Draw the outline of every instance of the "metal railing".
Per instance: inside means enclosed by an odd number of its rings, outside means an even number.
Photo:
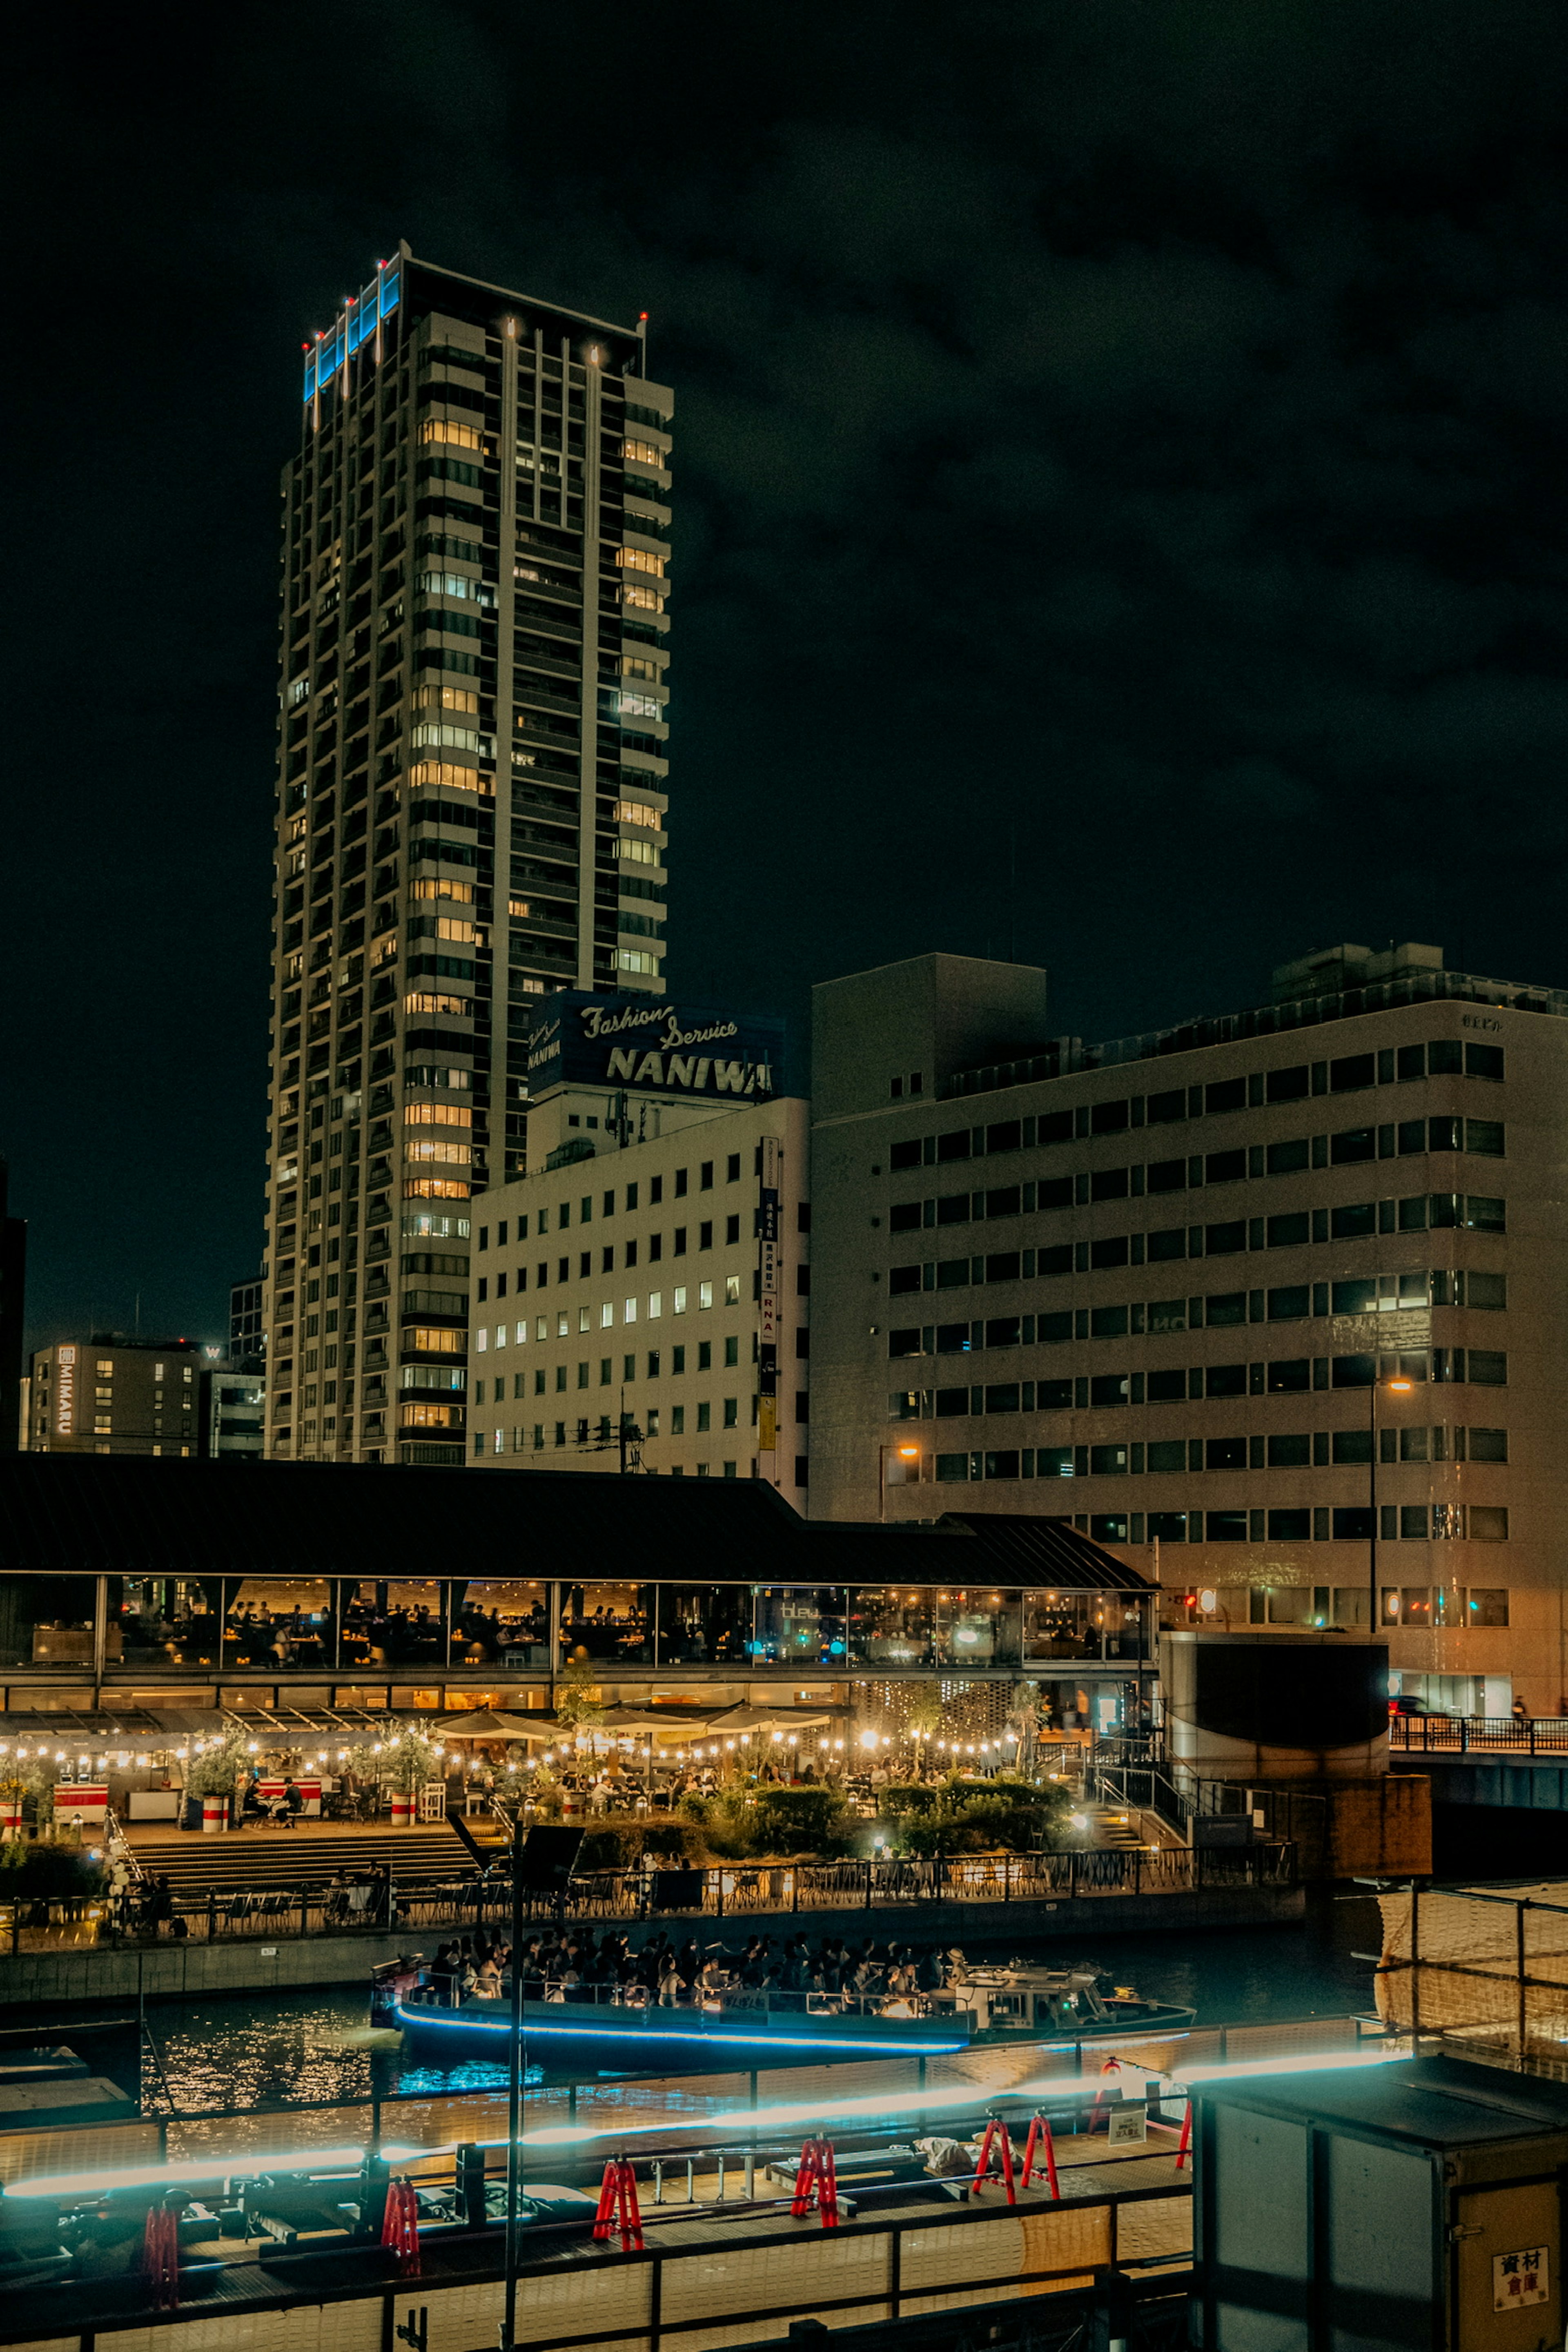
[[[1003,1854],[925,1861],[853,1861],[752,1865],[739,1864],[668,1874],[625,1871],[591,1874],[570,1880],[563,1891],[526,1890],[522,1910],[530,1923],[636,1921],[653,1917],[771,1918],[856,1911],[899,1912],[912,1919],[931,1904],[958,1906],[979,1914],[1020,1903],[1187,1895],[1246,1886],[1286,1887],[1296,1884],[1296,1853],[1291,1843],[1258,1841],[1233,1848],[1096,1849],[1037,1854]],[[379,1882],[364,1905],[355,1905],[355,1889],[320,1885],[193,1891],[174,1889],[169,1914],[160,1922],[148,1916],[146,1886],[100,1930],[100,1943],[168,1940],[204,1943],[439,1928],[471,1931],[510,1924],[510,1879],[503,1868],[475,1874]],[[49,1943],[47,1931],[17,1923],[12,1950]],[[58,1901],[49,1907],[63,1924],[65,1910]]]
[[[622,2252],[591,2245],[591,2219],[535,2222],[523,2233],[513,2277],[535,2303],[528,2335],[540,2352],[609,2352],[627,2343],[649,2352],[672,2352],[710,2335],[717,2321],[765,2338],[807,2310],[835,2328],[947,2310],[942,2339],[951,2344],[956,2308],[971,2299],[991,2311],[1028,2298],[1035,2317],[1046,2316],[1039,2300],[1147,2277],[1152,2296],[1181,2292],[1191,2268],[1191,2172],[1138,2187],[1112,2185],[1054,2201],[1037,2192],[1016,2209],[994,2198],[967,2206],[928,2193],[909,2211],[910,2188],[856,2189],[857,2211],[826,2232],[813,2215],[787,2231],[788,2192],[725,2204],[731,2221],[722,2239],[723,2288],[712,2286],[715,2248],[710,2230],[686,2231],[668,2210],[646,2248]],[[390,2256],[351,2231],[312,2236],[309,2249],[205,2263],[180,2276],[178,2308],[156,2313],[163,2329],[300,2302],[307,2284],[316,2303],[371,2309],[383,2341],[392,2341],[399,2309],[407,2310],[409,2343],[425,2342],[427,2315],[444,2340],[471,2340],[475,2324],[460,2305],[448,2317],[442,2300],[506,2274],[500,2224],[478,2225],[452,2156],[432,2153],[399,2164],[419,2190],[422,2215],[447,2225],[420,2231],[425,2251],[438,2259],[416,2285],[387,2280]],[[132,2277],[66,2277],[13,2289],[12,2319],[35,2339],[58,2340],[86,2352],[90,2332],[154,2313],[151,2283]],[[702,2151],[705,2168],[726,2156],[750,2186],[770,2153],[747,2145]],[[721,2209],[706,2197],[690,2210],[700,2224]],[[879,2195],[897,2196],[905,2210],[876,2211]],[[1024,2214],[1047,2225],[1037,2238],[1018,2228]],[[348,2189],[363,2186],[360,2174],[344,2170]],[[656,2167],[639,2158],[644,2183]]]
[[[1534,1756],[1568,1756],[1568,1717],[1547,1718],[1415,1717],[1392,1717],[1388,1731],[1392,1753],[1455,1753],[1487,1752]]]

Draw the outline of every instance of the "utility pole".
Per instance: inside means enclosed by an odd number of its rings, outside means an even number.
[[[517,2245],[522,2180],[521,2137],[523,2117],[523,1999],[522,1958],[524,1915],[521,1856],[525,1830],[521,1803],[514,1812],[511,1844],[511,1978],[504,2312],[500,2340],[500,2352],[511,2352],[516,2342]]]

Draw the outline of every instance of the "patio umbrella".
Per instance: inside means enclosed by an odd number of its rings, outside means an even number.
[[[785,1732],[816,1728],[833,1720],[830,1711],[814,1712],[791,1706],[773,1706],[742,1703],[719,1713],[710,1720],[710,1732],[722,1734]]]

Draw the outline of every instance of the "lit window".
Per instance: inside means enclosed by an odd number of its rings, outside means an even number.
[[[616,822],[646,827],[656,831],[666,829],[666,814],[652,804],[632,800],[621,799],[616,802],[614,812]]]
[[[404,1115],[405,1124],[439,1125],[465,1128],[471,1127],[473,1113],[469,1107],[447,1104],[417,1102],[405,1105]]]
[[[403,1333],[403,1345],[406,1349],[428,1353],[458,1354],[463,1352],[463,1335],[458,1329],[441,1327],[406,1327]]]
[[[623,601],[626,608],[658,613],[664,610],[664,598],[654,590],[639,583],[628,582],[623,587]]]
[[[648,1320],[660,1319],[662,1316],[662,1293],[657,1292],[649,1295],[647,1302],[647,1314]]]
[[[405,1144],[405,1159],[411,1162],[430,1162],[466,1166],[471,1160],[471,1147],[469,1142],[422,1138],[410,1139]]]
[[[672,1293],[672,1313],[677,1316],[686,1314],[688,1306],[688,1292],[686,1286],[677,1286]]]
[[[478,715],[479,709],[479,694],[472,690],[451,686],[426,685],[419,688],[412,698],[416,709],[440,709]]]
[[[626,1324],[634,1324],[637,1318],[637,1302],[636,1298],[626,1298],[624,1303],[623,1321]]]
[[[661,673],[658,665],[647,657],[627,656],[623,658],[622,667],[623,675],[628,677],[641,680],[657,685],[661,682]]]
[[[699,1310],[711,1308],[713,1302],[713,1284],[710,1279],[699,1284]]]
[[[622,837],[617,845],[619,857],[624,861],[658,866],[661,861],[660,853],[656,844],[631,837]]]
[[[509,916],[515,919],[528,919],[531,914],[531,901],[513,898],[509,899],[508,906]]]
[[[637,439],[626,439],[622,446],[625,460],[661,469],[667,465],[667,456],[656,446]]]
[[[489,749],[477,730],[447,721],[423,720],[415,725],[410,735],[414,747],[432,747],[462,749],[476,752]]]
[[[741,1277],[737,1275],[731,1275],[725,1278],[725,1304],[735,1305],[740,1303],[741,1290]]]
[[[483,434],[477,427],[452,420],[433,417],[426,420],[421,428],[420,440],[426,445],[447,445],[479,450],[483,448]]]
[[[623,546],[616,552],[617,565],[623,569],[638,572],[663,578],[664,569],[663,559],[645,550]]]
[[[427,760],[415,761],[409,772],[409,782],[412,786],[429,787],[434,786],[467,790],[487,795],[493,794],[493,782],[474,769],[447,762]]]
[[[643,974],[656,974],[658,970],[658,959],[649,952],[624,948],[617,950],[616,968],[622,971]]]
[[[640,691],[623,689],[619,697],[620,715],[657,720],[663,717],[661,705],[656,697]]]
[[[431,992],[415,992],[405,997],[405,1009],[406,1013],[442,1013],[464,1016],[469,1011],[468,1000],[453,995]]]

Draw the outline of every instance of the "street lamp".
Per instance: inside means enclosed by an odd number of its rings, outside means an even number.
[[[1380,1385],[1397,1394],[1411,1392],[1414,1385],[1411,1380],[1401,1375],[1393,1376],[1382,1382],[1378,1380],[1374,1357],[1373,1377],[1369,1391],[1370,1514],[1369,1555],[1370,1594],[1369,1602],[1371,1636],[1374,1638],[1381,1622],[1377,1565],[1378,1519],[1377,1488],[1378,1443],[1376,1414],[1376,1401]]]
[[[888,1481],[888,1456],[890,1450],[901,1471],[900,1483],[919,1480],[921,1448],[917,1443],[903,1442],[890,1449],[884,1444],[879,1447],[879,1523],[885,1521],[885,1502]]]

